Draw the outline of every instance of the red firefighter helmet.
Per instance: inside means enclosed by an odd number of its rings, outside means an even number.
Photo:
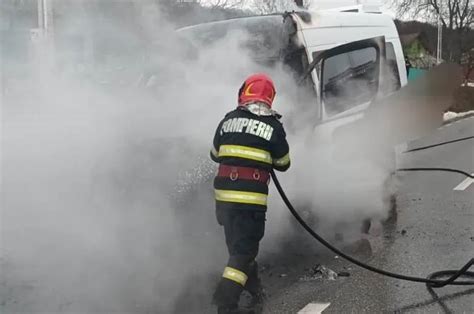
[[[276,93],[275,88],[273,82],[270,77],[263,73],[259,73],[249,76],[245,81],[241,87],[239,91],[238,98],[238,102],[239,106],[244,106],[250,103],[255,102],[263,102],[271,108]]]

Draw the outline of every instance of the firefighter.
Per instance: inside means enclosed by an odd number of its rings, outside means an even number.
[[[269,170],[273,168],[280,171],[286,171],[290,165],[289,148],[283,126],[279,120],[281,116],[271,108],[275,95],[275,89],[272,81],[266,74],[255,74],[246,79],[238,93],[238,107],[227,114],[219,124],[215,133],[211,155],[212,160],[220,164],[214,181],[217,221],[224,229],[226,243],[230,257],[213,297],[213,301],[218,307],[218,313],[254,313],[255,309],[262,308],[263,292],[258,275],[258,266],[255,260],[264,231],[267,205],[268,185],[270,181]],[[239,296],[244,289],[252,295],[251,307],[246,309],[238,309]]]

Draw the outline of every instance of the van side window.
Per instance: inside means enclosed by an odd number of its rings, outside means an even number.
[[[360,49],[351,51],[332,56],[326,59],[323,64],[322,75],[323,84],[322,97],[327,116],[331,116],[348,110],[358,105],[366,103],[372,100],[377,91],[377,52],[375,47],[367,47]]]
[[[393,44],[387,41],[386,46],[386,58],[383,85],[382,83],[381,94],[385,95],[389,94],[399,89],[400,89],[401,85],[396,56]]]

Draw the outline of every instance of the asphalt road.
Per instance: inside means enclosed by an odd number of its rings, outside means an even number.
[[[460,174],[441,172],[398,172],[400,186],[397,198],[398,221],[383,227],[375,225],[368,238],[371,245],[371,253],[367,248],[356,250],[354,254],[371,265],[394,272],[423,277],[435,271],[447,269],[458,269],[474,256],[474,184]],[[313,254],[293,255],[291,268],[283,262],[263,274],[268,287],[269,297],[265,309],[265,313],[296,313],[302,309],[311,307],[310,303],[319,304],[324,313],[377,313],[388,312],[411,313],[474,313],[474,288],[445,287],[435,291],[436,295],[432,295],[423,284],[407,282],[380,276],[352,265],[324,249],[312,249]],[[447,167],[459,169],[470,173],[474,173],[474,140],[472,139],[399,155],[399,167]],[[409,143],[406,148],[411,149],[474,135],[474,118],[468,118],[442,127],[429,135]],[[322,264],[337,272],[348,271],[351,277],[340,277],[334,280],[307,277],[314,264]],[[320,313],[315,309],[306,313]]]
[[[423,284],[404,282],[374,274],[350,264],[316,243],[296,225],[293,233],[277,252],[273,253],[263,250],[260,258],[261,274],[269,296],[265,306],[265,313],[296,313],[312,303],[319,303],[326,313],[380,313],[389,312],[412,313],[474,313],[474,289],[447,287],[436,290],[437,296],[431,295]],[[348,252],[372,265],[388,270],[409,275],[426,276],[432,272],[444,269],[458,269],[474,255],[474,185],[460,174],[437,172],[411,172],[398,174],[400,188],[397,196],[398,216],[396,223],[386,225],[374,224],[366,241],[359,242],[359,247],[346,248]],[[69,292],[60,293],[43,288],[49,286],[33,280],[15,282],[15,274],[23,274],[27,269],[0,259],[0,313],[75,313],[79,312],[96,313],[95,309],[87,312],[87,299],[83,296],[71,296]],[[205,251],[197,250],[183,256],[183,260],[195,263],[201,260],[179,298],[170,300],[161,299],[173,286],[149,292],[156,296],[156,302],[131,303],[129,307],[122,307],[120,313],[171,313],[158,310],[160,303],[169,302],[175,313],[215,313],[215,309],[210,304],[211,294],[224,262],[225,250],[221,247],[221,260],[211,260]],[[399,167],[450,167],[474,173],[474,140],[471,139],[432,148],[399,155]],[[443,127],[429,135],[409,143],[405,150],[474,135],[474,116]],[[351,275],[332,280],[311,276],[311,271],[318,263],[338,272],[346,271]],[[204,245],[222,246],[222,231],[215,226],[220,235],[216,238],[213,232],[208,232],[211,240],[194,237],[193,246],[198,248]],[[214,218],[202,216],[214,226]],[[113,304],[111,300],[100,302]],[[60,283],[69,281],[61,278]],[[206,269],[200,267],[209,264]]]

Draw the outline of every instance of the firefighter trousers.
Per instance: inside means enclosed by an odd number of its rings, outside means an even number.
[[[244,289],[248,291],[252,294],[258,293],[260,286],[260,281],[258,275],[258,266],[255,260],[258,253],[259,245],[260,240],[263,238],[265,226],[265,212],[261,211],[242,210],[229,208],[220,208],[217,205],[216,212],[216,216],[218,223],[224,227],[226,243],[230,257],[221,279],[214,294],[213,301],[219,306],[233,306],[237,305],[241,294]]]

